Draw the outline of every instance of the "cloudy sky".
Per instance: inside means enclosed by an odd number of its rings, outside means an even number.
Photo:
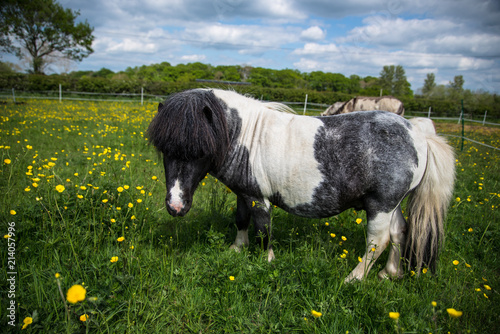
[[[384,65],[403,65],[413,90],[422,87],[426,73],[435,72],[437,84],[447,84],[456,75],[464,75],[466,88],[500,92],[500,1],[494,0],[252,0],[60,0],[62,6],[80,10],[80,18],[85,19],[95,28],[94,53],[73,68],[80,70],[97,70],[104,67],[117,71],[136,66],[167,61],[173,65],[197,61],[214,65],[247,65],[278,69],[289,68],[307,72],[315,71],[378,76]]]

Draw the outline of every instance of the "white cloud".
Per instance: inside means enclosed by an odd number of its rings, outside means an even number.
[[[301,39],[308,41],[315,41],[322,40],[325,38],[326,34],[320,27],[317,26],[313,26],[301,32]]]
[[[407,20],[400,18],[369,17],[362,21],[365,25],[351,30],[346,37],[338,38],[338,42],[356,45],[369,45],[381,48],[392,49],[396,48],[409,51],[441,54],[442,53],[458,53],[467,56],[487,56],[500,54],[500,36],[489,33],[475,32],[468,26],[446,20],[424,19],[411,19]]]
[[[293,53],[299,55],[314,55],[320,57],[331,57],[335,55],[340,53],[342,51],[334,44],[326,44],[310,43],[306,43],[303,48],[294,50]]]
[[[116,43],[111,43],[105,51],[105,52],[114,53],[130,52],[135,53],[153,53],[157,51],[157,46],[153,43],[145,43],[134,39],[126,38],[120,42]]]
[[[276,48],[280,48],[281,45],[297,41],[298,39],[297,29],[288,29],[283,27],[275,26],[243,25],[205,24],[187,27],[184,33],[184,39],[204,48],[232,49],[243,50],[248,52],[253,51],[261,52]]]
[[[192,54],[194,55],[184,55],[180,57],[181,60],[187,62],[201,62],[205,60],[206,58],[206,56],[204,55]]]

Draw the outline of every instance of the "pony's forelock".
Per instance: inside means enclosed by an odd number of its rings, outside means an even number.
[[[149,142],[166,156],[171,158],[190,161],[209,157],[216,166],[221,165],[229,146],[229,141],[226,116],[226,105],[209,90],[196,89],[177,93],[169,97],[164,104],[159,104],[158,112],[150,124],[147,131]]]

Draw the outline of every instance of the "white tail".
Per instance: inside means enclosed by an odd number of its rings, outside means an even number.
[[[424,265],[434,270],[440,246],[444,238],[444,223],[447,209],[453,193],[455,174],[455,157],[453,149],[444,139],[436,134],[433,126],[425,125],[420,119],[410,120],[420,132],[426,137],[428,148],[428,153],[426,170],[420,183],[410,196],[407,206],[409,230],[407,235],[405,256],[409,261],[410,267],[414,267],[419,271]]]

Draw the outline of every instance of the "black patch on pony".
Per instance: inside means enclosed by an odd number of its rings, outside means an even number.
[[[159,104],[157,113],[148,128],[147,133],[149,141],[153,145],[168,158],[189,161],[210,157],[213,164],[217,167],[221,165],[229,146],[229,136],[225,112],[227,108],[224,102],[217,98],[211,90],[195,89],[177,93],[169,97],[164,103]]]
[[[358,112],[334,116],[317,118],[324,123],[316,135],[314,146],[315,157],[319,164],[319,169],[324,176],[324,180],[315,191],[312,203],[298,206],[295,210],[300,214],[307,215],[308,210],[312,209],[324,217],[339,213],[353,206],[357,209],[365,209],[369,216],[381,212],[389,212],[396,207],[406,194],[403,190],[410,186],[413,175],[411,171],[418,163],[418,158],[416,150],[412,145],[407,144],[412,142],[408,130],[412,125],[399,116],[388,112],[380,111],[372,112]],[[379,181],[386,180],[385,184]],[[378,120],[383,116],[383,121]]]

